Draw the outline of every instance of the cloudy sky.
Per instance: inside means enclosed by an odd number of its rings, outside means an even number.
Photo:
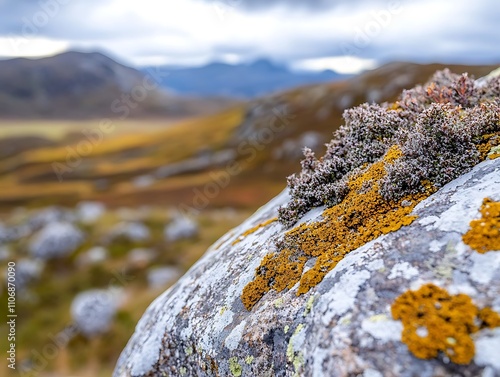
[[[348,74],[395,60],[453,63],[500,63],[500,29],[497,24],[500,17],[500,2],[496,0],[231,0],[38,0],[0,0],[0,57],[33,57],[50,55],[70,49],[105,52],[125,63],[133,65],[173,64],[178,65],[201,65],[211,61],[222,61],[233,63],[250,61],[263,57],[301,69],[334,69]]]

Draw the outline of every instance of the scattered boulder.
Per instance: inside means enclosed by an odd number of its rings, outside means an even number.
[[[147,266],[155,259],[156,255],[155,251],[151,249],[147,248],[135,248],[128,253],[127,258],[128,263],[129,267],[136,268],[143,268]]]
[[[150,236],[150,231],[147,226],[140,222],[120,222],[113,227],[109,233],[105,238],[106,242],[109,243],[119,239],[123,239],[132,242],[141,242],[149,240]]]
[[[149,270],[147,277],[149,287],[153,289],[157,289],[163,287],[176,281],[180,277],[180,273],[179,269],[171,266],[165,266],[163,267],[155,267]]]
[[[10,242],[12,239],[11,233],[9,228],[5,226],[6,225],[0,223],[0,244],[4,244]]]
[[[32,256],[45,260],[66,256],[74,252],[84,241],[84,234],[73,224],[66,222],[55,222],[48,224],[36,234],[34,236],[29,244],[29,250]]]
[[[31,283],[37,281],[40,277],[43,271],[44,266],[42,262],[40,261],[28,259],[21,259],[16,263],[15,270],[16,268],[15,281],[16,285],[19,290],[23,290]]]
[[[299,136],[297,139],[287,139],[278,147],[273,151],[273,158],[278,159],[297,159],[301,157],[303,148],[307,147],[313,150],[318,150],[322,146],[324,142],[324,138],[320,133],[312,131],[308,131]]]
[[[185,216],[181,215],[176,215],[171,223],[170,223],[165,227],[164,234],[167,241],[174,242],[183,239],[188,239],[193,237],[197,235],[199,229],[197,223]]]
[[[104,204],[99,202],[84,201],[77,204],[76,210],[76,215],[79,221],[85,224],[90,224],[94,222],[100,218],[105,212],[106,208]]]
[[[23,224],[10,226],[2,224],[0,224],[0,245],[4,245],[11,242],[14,242],[29,236],[32,232],[32,228],[27,224]]]
[[[156,180],[155,176],[149,175],[142,175],[133,179],[132,184],[137,188],[145,188],[150,186],[154,184]]]
[[[78,265],[83,266],[91,265],[100,263],[107,260],[109,254],[107,249],[101,246],[95,246],[79,255],[76,261]]]
[[[119,293],[113,290],[90,290],[78,294],[74,299],[71,305],[71,315],[74,323],[83,335],[90,338],[106,332],[110,328],[113,319],[116,313],[119,299]]]
[[[39,229],[52,223],[61,222],[74,222],[76,218],[72,212],[67,209],[55,206],[51,206],[38,211],[32,215],[27,223],[31,231],[35,231]]]
[[[0,246],[0,262],[6,261],[10,258],[12,253],[11,249],[7,246]]]
[[[164,166],[158,168],[155,174],[156,177],[162,179],[177,175],[195,172],[216,166],[224,166],[236,158],[236,151],[232,149],[228,149],[224,150],[211,153],[207,153],[201,156],[191,158]]]

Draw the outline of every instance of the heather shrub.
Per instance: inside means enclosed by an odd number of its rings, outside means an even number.
[[[352,109],[345,110],[343,116],[345,123],[334,135],[334,137],[327,145],[327,151],[325,155],[325,160],[327,161],[335,157],[340,159],[340,163],[344,165],[343,173],[349,171],[366,163],[371,163],[377,160],[385,153],[393,138],[396,131],[401,128],[403,120],[395,110],[390,110],[379,105],[373,105],[363,104]]]
[[[330,207],[340,203],[349,192],[349,178],[382,157],[392,145],[397,145],[404,156],[386,166],[386,174],[379,183],[379,193],[386,201],[397,201],[410,194],[415,194],[431,187],[437,189],[471,169],[482,157],[479,146],[485,143],[485,137],[500,131],[500,76],[477,82],[466,74],[457,75],[446,70],[435,73],[428,83],[403,92],[396,103],[377,105],[364,104],[345,111],[343,115],[345,124],[333,134],[333,138],[327,145],[327,152],[318,160],[310,149],[305,149],[301,172],[288,178],[288,185],[291,197],[290,202],[279,210],[280,221],[289,227],[311,208],[324,205]]]

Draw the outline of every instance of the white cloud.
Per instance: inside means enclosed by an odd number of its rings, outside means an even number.
[[[308,12],[282,1],[276,6],[249,11],[244,0],[205,1],[197,0],[185,0],[177,2],[154,0],[103,0],[99,2],[70,2],[40,30],[36,40],[45,40],[45,45],[39,43],[17,53],[32,56],[36,53],[45,55],[57,52],[63,44],[82,49],[97,49],[108,51],[130,63],[138,65],[149,64],[173,64],[198,65],[217,60],[233,63],[265,57],[284,62],[291,62],[295,67],[315,69],[334,68],[343,72],[372,67],[374,63],[396,60],[457,62],[491,62],[500,60],[500,52],[496,47],[500,34],[496,19],[492,15],[500,9],[500,3],[490,0],[477,0],[473,8],[467,0],[421,0],[353,1],[343,1],[316,11],[310,5]],[[354,55],[351,59],[341,58],[346,55]],[[323,5],[328,1],[319,0]]]
[[[377,66],[377,62],[372,59],[363,59],[350,56],[344,56],[340,57],[332,57],[313,59],[309,59],[298,61],[291,66],[296,69],[318,71],[330,69],[342,74],[355,74],[361,71],[372,69]]]
[[[18,37],[13,36],[9,37],[0,37],[0,57],[39,57],[48,56],[60,53],[68,49],[70,45],[69,41],[62,41],[54,40],[42,37],[30,38]]]

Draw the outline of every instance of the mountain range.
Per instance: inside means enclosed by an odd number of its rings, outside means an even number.
[[[436,64],[423,65],[401,62],[386,65],[345,80],[305,86],[234,104],[218,113],[170,123],[167,119],[138,119],[127,122],[114,122],[117,126],[105,137],[96,137],[98,124],[95,120],[68,122],[67,126],[57,127],[56,121],[2,122],[0,150],[0,208],[21,205],[53,202],[73,204],[81,200],[97,200],[113,206],[153,204],[204,208],[208,205],[215,207],[251,207],[270,199],[283,189],[286,177],[297,170],[302,156],[302,147],[308,146],[320,156],[324,154],[324,144],[342,124],[342,115],[345,109],[363,103],[394,101],[401,91],[427,81],[433,73],[446,67]],[[498,66],[469,66],[451,65],[447,67],[454,73],[466,72],[477,77],[485,76]],[[204,190],[213,186],[213,182],[220,182],[217,190],[224,190],[225,194],[205,197]],[[77,151],[90,142],[97,145],[80,157]]]
[[[278,64],[265,59],[261,59],[252,63],[232,65],[218,62],[199,67],[189,68],[165,66],[159,67],[147,67],[142,69],[143,73],[155,69],[162,72],[162,86],[175,93],[184,95],[209,96],[215,96],[244,99],[257,97],[297,87],[302,85],[320,83],[344,79],[348,77],[329,70],[319,72],[305,71],[294,71],[283,65]]]
[[[117,118],[140,117],[181,117],[211,113],[222,109],[232,102],[226,99],[191,98],[170,94],[159,85],[160,72],[151,70],[147,74],[121,64],[101,53],[66,52],[55,56],[38,59],[19,58],[0,61],[0,118],[29,118],[33,119],[48,118],[67,118],[80,119],[106,117]]]

